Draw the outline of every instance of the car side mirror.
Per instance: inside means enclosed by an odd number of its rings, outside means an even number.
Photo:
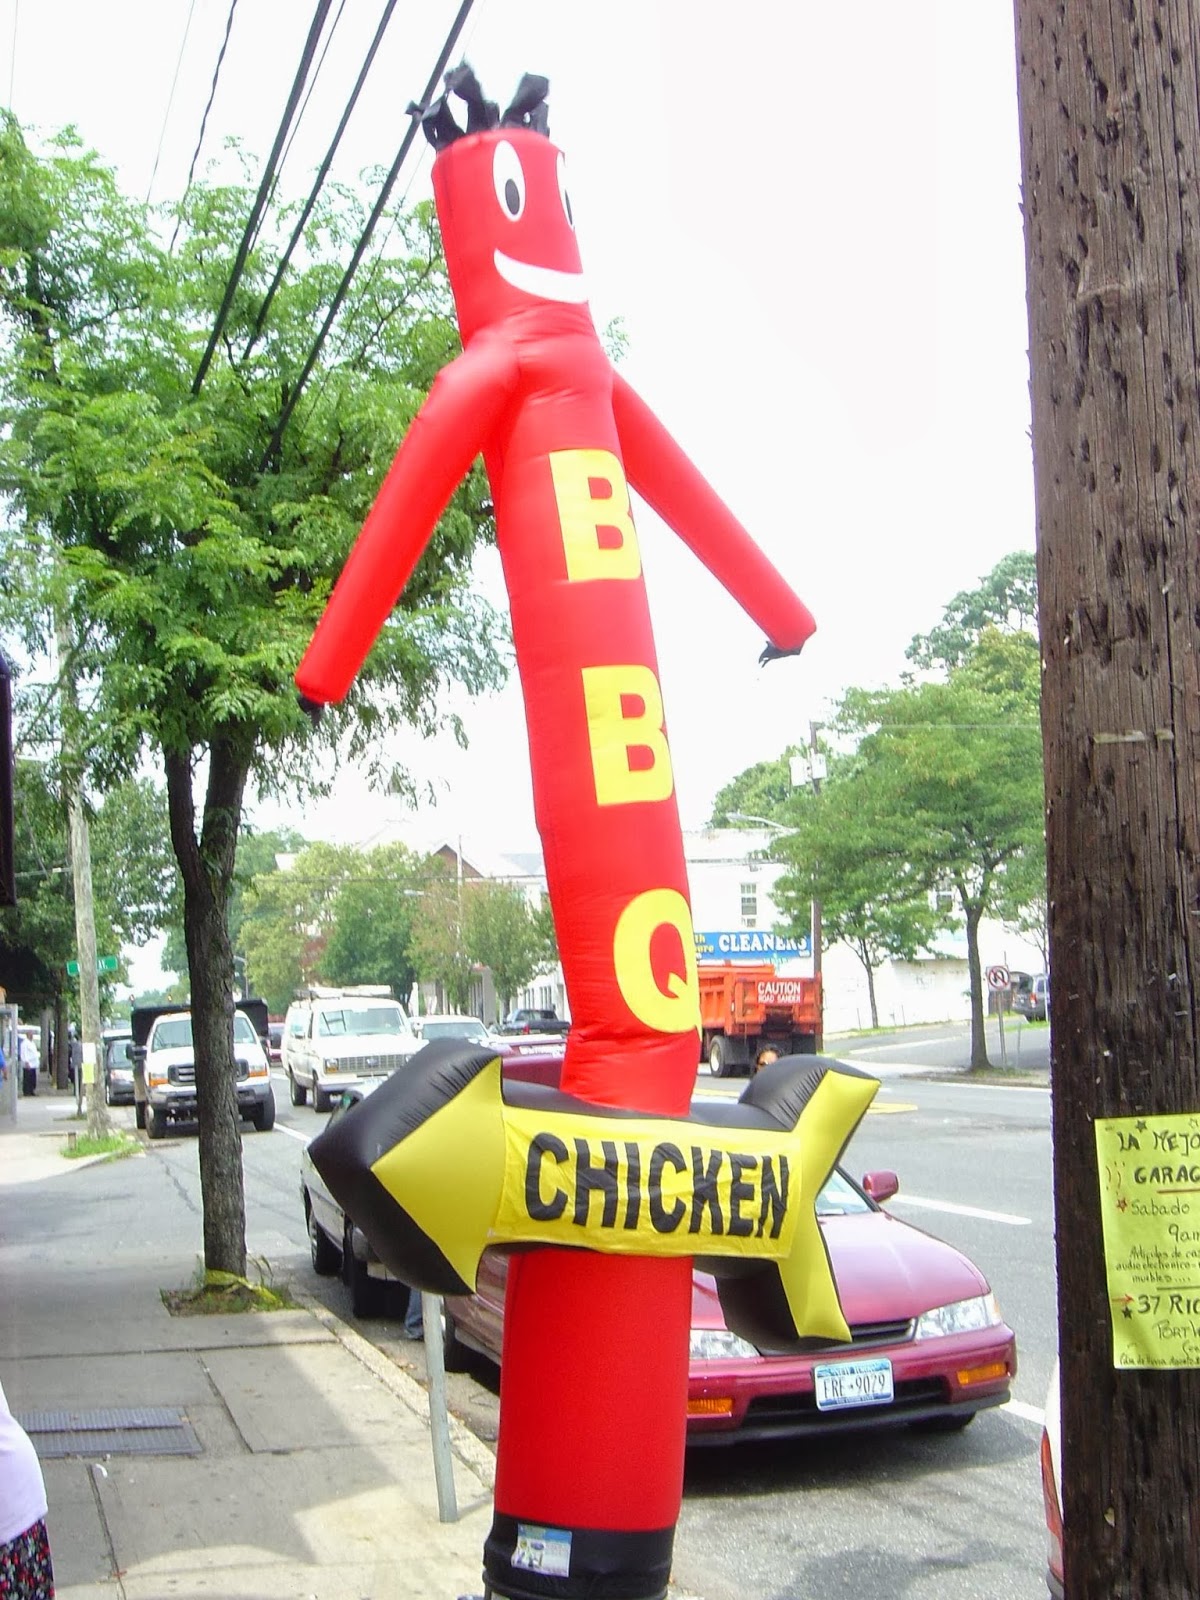
[[[868,1196],[877,1203],[881,1203],[895,1196],[899,1190],[899,1182],[897,1174],[893,1171],[883,1170],[865,1174],[862,1181],[862,1187]]]
[[[144,1066],[146,1058],[147,1052],[145,1045],[135,1045],[129,1051],[130,1059],[136,1064]]]

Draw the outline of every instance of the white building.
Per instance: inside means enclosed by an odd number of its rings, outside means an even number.
[[[783,973],[810,974],[814,971],[811,936],[792,953],[769,950],[770,938],[781,917],[771,892],[785,867],[768,859],[775,829],[710,829],[683,835],[700,959],[705,959],[715,942],[729,959],[775,960]],[[912,962],[886,961],[874,974],[879,1026],[898,1026],[970,1018],[970,996],[965,929],[940,935],[933,954]],[[821,949],[825,1032],[830,1035],[872,1026],[867,974],[857,956],[845,945],[831,945]],[[992,964],[1035,973],[1043,970],[1043,958],[1036,945],[998,923],[984,920],[980,929],[980,956],[985,969]]]

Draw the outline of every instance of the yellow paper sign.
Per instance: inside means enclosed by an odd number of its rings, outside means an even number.
[[[1106,1269],[1113,1328],[1113,1360],[1118,1369],[1146,1368],[1169,1369],[1200,1367],[1200,1112],[1153,1116],[1100,1119],[1095,1124]]]

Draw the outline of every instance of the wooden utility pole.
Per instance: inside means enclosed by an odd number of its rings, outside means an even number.
[[[1192,0],[1015,0],[1029,314],[1046,778],[1055,1182],[1060,1327],[1066,1586],[1070,1600],[1153,1600],[1200,1595],[1196,1500],[1200,1474],[1200,1370],[1200,1322],[1160,1368],[1115,1366],[1116,1334],[1137,1306],[1115,1302],[1107,1277],[1101,1192],[1112,1176],[1097,1159],[1096,1122],[1123,1115],[1142,1120],[1200,1112],[1200,818],[1200,696],[1196,652],[1200,607],[1200,493],[1197,295],[1200,284],[1200,11]],[[1200,1230],[1200,1186],[1177,1196],[1192,1224]]]
[[[76,1096],[81,1094],[80,1077],[85,1083],[89,1136],[100,1138],[112,1132],[103,1092],[99,992],[90,849],[90,834],[82,790],[82,722],[73,673],[73,645],[68,618],[61,610],[56,618],[61,706],[63,791],[68,814],[80,992],[82,1059],[77,1069]]]

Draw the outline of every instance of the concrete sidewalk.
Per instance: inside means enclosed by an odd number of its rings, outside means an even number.
[[[425,1389],[322,1306],[271,1314],[172,1318],[159,1290],[190,1281],[195,1257],[166,1256],[148,1241],[142,1258],[137,1238],[144,1155],[92,1169],[59,1153],[76,1121],[73,1095],[42,1092],[18,1101],[16,1121],[0,1116],[0,1374],[12,1408],[29,1426],[43,1461],[59,1600],[414,1600],[448,1600],[482,1593],[482,1548],[491,1520],[492,1455],[458,1423],[452,1436],[458,1520],[439,1520]],[[113,1229],[114,1262],[104,1261],[105,1226]],[[48,1250],[43,1243],[60,1220],[63,1242]]]

